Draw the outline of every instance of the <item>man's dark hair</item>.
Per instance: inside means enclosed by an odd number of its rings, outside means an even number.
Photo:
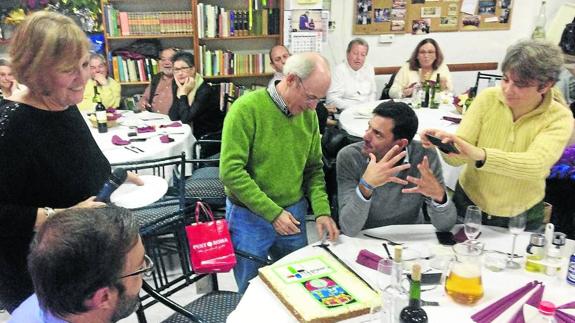
[[[117,207],[106,207],[104,208],[74,208],[59,212],[45,222],[33,240],[28,258],[28,266],[39,302],[42,308],[61,318],[71,314],[80,314],[89,310],[84,304],[99,288],[110,287],[117,288],[121,296],[125,290],[121,278],[125,264],[127,253],[134,247],[138,240],[138,226],[130,211]]]
[[[417,116],[411,107],[410,107],[405,103],[391,100],[379,104],[373,111],[374,115],[386,118],[391,118],[394,122],[394,126],[392,132],[395,140],[406,138],[410,143],[417,131],[418,127],[418,120]]]
[[[174,63],[177,61],[182,61],[186,63],[189,67],[193,67],[195,66],[194,62],[194,58],[193,54],[190,53],[185,51],[178,51],[172,58],[172,62]]]

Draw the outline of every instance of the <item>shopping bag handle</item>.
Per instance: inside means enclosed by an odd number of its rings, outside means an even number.
[[[195,215],[196,223],[201,223],[199,219],[199,216],[202,210],[207,216],[208,216],[212,223],[214,221],[214,217],[209,205],[206,205],[202,202],[197,200],[195,210]]]

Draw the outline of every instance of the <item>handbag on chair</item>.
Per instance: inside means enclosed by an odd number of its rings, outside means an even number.
[[[188,239],[191,262],[194,272],[201,273],[228,272],[236,265],[236,257],[228,229],[227,221],[224,219],[215,220],[212,212],[208,205],[198,200],[195,207],[195,216],[196,222],[185,227],[186,234]],[[202,213],[210,219],[206,222],[200,222],[200,216]]]

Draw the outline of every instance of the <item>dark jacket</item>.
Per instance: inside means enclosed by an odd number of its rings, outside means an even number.
[[[223,126],[224,112],[220,111],[219,97],[217,89],[205,82],[200,85],[196,92],[194,100],[190,107],[187,96],[183,96],[177,97],[177,84],[173,80],[172,87],[174,100],[169,112],[169,116],[171,120],[179,120],[187,124],[193,123],[193,133],[196,139],[200,139],[204,134],[212,132],[221,131]]]

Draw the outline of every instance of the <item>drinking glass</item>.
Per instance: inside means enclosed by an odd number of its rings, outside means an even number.
[[[482,211],[480,207],[473,205],[467,206],[467,208],[464,220],[464,230],[465,234],[469,240],[475,240],[478,235],[479,235],[481,227],[482,217]]]
[[[518,235],[524,231],[526,226],[526,218],[527,220],[526,212],[521,213],[509,219],[508,227],[510,232],[513,235],[513,239],[511,252],[506,263],[506,267],[512,269],[517,269],[521,267],[521,266],[518,262],[514,261],[514,256],[516,239]]]

